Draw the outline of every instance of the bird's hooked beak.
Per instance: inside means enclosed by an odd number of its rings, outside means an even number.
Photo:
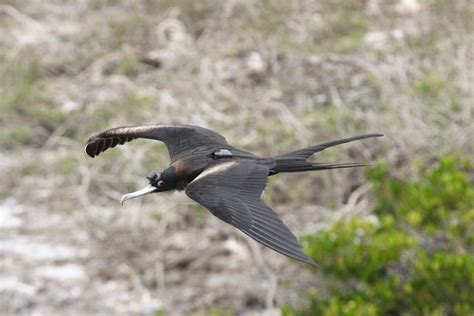
[[[144,195],[152,193],[157,191],[158,189],[154,184],[159,180],[160,176],[160,174],[155,173],[157,172],[152,171],[147,177],[150,183],[145,187],[142,189],[135,192],[129,193],[122,196],[120,201],[123,206],[124,202],[130,199],[136,198]]]
[[[120,201],[122,205],[123,205],[125,201],[135,198],[151,193],[155,192],[157,189],[156,187],[150,184],[147,185],[147,186],[140,190],[130,193],[126,194],[122,196]]]

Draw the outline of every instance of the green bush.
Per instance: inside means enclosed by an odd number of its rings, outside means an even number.
[[[382,164],[368,172],[378,203],[374,216],[363,218],[352,217],[338,222],[327,230],[303,237],[307,252],[321,267],[315,271],[322,281],[320,290],[309,293],[310,305],[307,310],[297,310],[289,305],[282,308],[284,315],[471,315],[474,311],[474,262],[473,247],[474,215],[474,186],[472,182],[472,164],[450,157],[443,157],[436,168],[425,171],[418,181],[401,181],[390,176],[388,166]]]
[[[444,157],[437,168],[427,171],[421,180],[414,182],[405,182],[391,178],[388,173],[388,166],[382,165],[369,171],[369,178],[372,182],[379,204],[374,213],[380,216],[391,214],[400,225],[405,224],[430,235],[436,235],[440,238],[450,238],[456,248],[458,239],[468,246],[473,247],[474,187],[468,176],[467,170],[473,170],[468,162],[456,160],[452,157]]]

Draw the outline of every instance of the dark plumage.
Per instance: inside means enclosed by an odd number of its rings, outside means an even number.
[[[183,190],[192,199],[209,209],[213,215],[234,226],[258,242],[287,256],[306,263],[314,265],[313,261],[303,251],[297,239],[274,211],[261,200],[261,195],[266,186],[267,177],[279,173],[367,166],[362,163],[316,163],[306,161],[310,156],[329,147],[357,140],[382,136],[381,134],[368,134],[329,142],[309,147],[279,156],[264,158],[231,146],[223,136],[209,129],[187,125],[144,125],[113,128],[94,135],[87,142],[85,150],[93,158],[109,148],[139,138],[155,139],[164,142],[169,152],[171,163],[169,167],[161,173],[152,172],[148,175],[149,185],[142,190],[124,195],[121,200],[122,204],[126,200],[150,193],[174,190]]]

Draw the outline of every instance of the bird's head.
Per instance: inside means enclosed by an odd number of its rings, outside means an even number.
[[[159,192],[169,191],[175,189],[176,183],[174,171],[168,169],[161,173],[157,173],[154,171],[150,172],[147,177],[149,184],[141,190],[123,195],[120,202],[123,205],[125,201],[142,196],[147,194]]]

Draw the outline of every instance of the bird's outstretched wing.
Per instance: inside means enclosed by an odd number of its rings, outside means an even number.
[[[139,138],[153,139],[164,142],[169,152],[170,157],[172,161],[176,160],[182,154],[200,146],[213,145],[228,145],[224,137],[212,130],[200,127],[188,125],[139,125],[135,126],[126,126],[109,129],[94,135],[88,139],[85,150],[89,156],[94,157],[98,155],[102,152],[117,145]]]
[[[266,186],[266,181],[269,171],[268,167],[249,161],[231,161],[218,164],[204,171],[188,185],[185,192],[192,199],[209,209],[213,215],[234,226],[258,242],[274,250],[297,260],[310,264],[315,265],[314,261],[305,254],[297,239],[282,221],[277,214],[260,199],[262,192]]]

